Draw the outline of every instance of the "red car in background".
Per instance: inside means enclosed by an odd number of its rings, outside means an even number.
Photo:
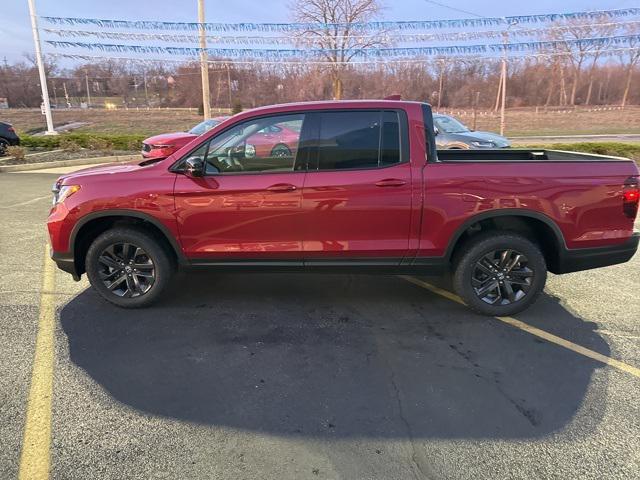
[[[264,128],[248,138],[245,145],[245,156],[249,157],[253,156],[261,158],[270,157],[289,157],[294,155],[297,150],[299,135],[300,137],[299,126],[293,123],[282,123],[270,125]]]
[[[288,157],[294,154],[297,149],[297,142],[300,134],[293,125],[279,124],[266,127],[247,139],[245,147],[246,155],[262,158],[267,157]],[[179,132],[163,134],[151,137],[143,141],[142,156],[146,159],[160,159],[165,158],[177,151],[195,138],[210,130],[230,117],[220,116],[202,122],[194,127],[188,132]]]
[[[169,156],[194,139],[218,125],[230,117],[226,116],[219,116],[204,121],[198,124],[187,132],[177,132],[157,135],[148,138],[143,141],[142,152],[143,159],[161,159]]]

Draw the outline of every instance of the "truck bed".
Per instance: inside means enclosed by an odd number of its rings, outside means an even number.
[[[556,150],[534,149],[501,149],[471,150],[451,149],[449,150],[437,150],[437,161],[449,163],[464,162],[538,162],[542,161],[563,162],[631,162],[632,160],[623,157],[619,157],[585,153]]]

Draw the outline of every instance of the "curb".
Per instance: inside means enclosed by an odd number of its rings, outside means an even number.
[[[0,166],[0,174],[4,173],[26,171],[62,167],[88,165],[122,162],[134,160],[141,157],[137,154],[133,154],[131,155],[109,156],[55,161],[47,162],[33,163],[18,165],[12,165]]]

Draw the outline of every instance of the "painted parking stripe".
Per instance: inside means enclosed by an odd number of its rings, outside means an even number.
[[[47,196],[42,196],[18,203],[6,206],[0,206],[0,209],[12,209],[17,207],[29,205],[46,199],[50,199],[53,197],[50,195],[45,195]]]
[[[493,317],[498,320],[536,336],[590,358],[640,378],[640,369],[586,348],[523,322],[512,317]],[[435,286],[411,276],[399,276],[401,278],[441,296],[460,304],[464,305],[463,300],[458,296],[448,291]]]
[[[19,480],[46,480],[49,476],[50,465],[51,417],[53,386],[54,354],[55,294],[55,267],[49,256],[48,245],[45,245],[42,290],[41,289],[39,318],[27,411],[19,470]]]

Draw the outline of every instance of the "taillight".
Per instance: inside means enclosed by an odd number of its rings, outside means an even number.
[[[640,188],[639,177],[635,176],[633,177],[629,177],[626,181],[623,188],[623,210],[625,215],[630,218],[635,218],[638,212],[638,209],[640,197]]]
[[[15,133],[15,128],[11,126],[10,126],[6,129],[10,132],[11,132]]]

